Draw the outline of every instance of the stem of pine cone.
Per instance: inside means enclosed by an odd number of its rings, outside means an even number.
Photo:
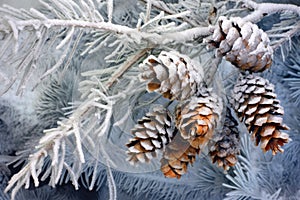
[[[210,85],[214,79],[216,73],[218,69],[218,67],[221,61],[222,61],[222,57],[215,57],[217,58],[213,58],[212,60],[209,60],[210,63],[209,72],[205,74],[207,74],[206,83],[208,85]]]
[[[146,55],[146,53],[152,49],[153,49],[153,47],[149,47],[142,50],[137,53],[132,57],[129,58],[112,76],[108,81],[106,85],[109,88],[116,82],[118,78],[119,78],[134,64],[140,59],[144,56]]]

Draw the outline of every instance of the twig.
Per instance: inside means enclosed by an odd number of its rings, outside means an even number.
[[[209,68],[210,72],[208,73],[207,74],[206,81],[207,79],[207,85],[210,85],[213,81],[219,65],[222,60],[222,57],[216,57],[212,58],[207,61],[209,63],[206,63],[210,66]]]
[[[109,189],[109,200],[117,200],[117,192],[116,192],[117,190],[113,175],[111,169],[109,162],[109,160],[106,160],[107,168],[107,178]]]
[[[123,34],[135,39],[137,41],[145,40],[155,44],[164,44],[174,42],[185,42],[192,41],[196,38],[203,36],[207,36],[211,34],[214,28],[210,26],[208,27],[198,27],[192,28],[178,32],[174,33],[160,33],[162,34],[154,33],[143,32],[136,29],[125,26],[110,23],[106,22],[91,22],[80,20],[65,20],[57,19],[39,20],[35,19],[33,20],[20,20],[14,21],[15,26],[24,28],[25,27],[30,27],[34,25],[42,25],[48,28],[55,26],[62,27],[78,27],[87,29],[88,28],[108,31],[113,32],[117,34]]]
[[[149,22],[150,16],[152,5],[152,0],[146,0],[147,4],[146,13],[145,21],[147,24],[148,20]]]
[[[112,22],[113,12],[113,0],[107,0],[107,6],[108,18],[108,22],[111,23]]]
[[[267,15],[268,15],[284,11],[291,11],[299,15],[300,17],[300,7],[295,5],[290,4],[286,4],[266,3],[257,3],[251,0],[244,0],[244,3],[250,8],[254,9],[255,11],[249,15],[243,18],[247,21],[256,22],[257,22]]]
[[[133,56],[134,57],[128,59],[112,76],[108,81],[106,85],[109,89],[117,80],[117,79],[121,77],[132,65],[145,55],[148,51],[152,49],[154,47],[151,47],[144,49],[139,52]]]

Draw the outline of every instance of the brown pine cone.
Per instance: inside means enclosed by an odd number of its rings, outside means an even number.
[[[168,52],[162,51],[157,58],[155,56],[151,55],[139,66],[142,71],[140,78],[143,81],[147,81],[148,83],[147,88],[150,93],[154,91],[162,94],[165,98],[181,100],[187,99],[195,93],[199,85],[203,80],[203,72],[202,68],[196,66],[194,62],[187,56],[174,51]]]
[[[234,17],[229,19],[223,16],[218,19],[218,25],[214,31],[212,39],[209,43],[218,48],[217,53],[223,56],[230,62],[237,67],[243,70],[247,70],[253,72],[259,72],[263,71],[271,66],[272,62],[273,50],[270,45],[270,41],[267,34],[263,30],[258,28],[257,25],[250,22],[247,22],[242,19],[238,17]]]
[[[158,107],[153,108],[153,111],[148,113],[140,120],[139,120],[137,125],[132,129],[132,133],[135,137],[127,144],[128,149],[127,153],[129,156],[127,160],[133,165],[139,161],[143,163],[145,162],[149,162],[151,158],[156,157],[157,155],[157,151],[163,148],[170,142],[174,135],[174,126],[171,124],[173,123],[170,115],[166,109],[161,106],[156,106]]]
[[[217,163],[219,167],[223,167],[225,171],[226,170],[235,165],[237,161],[237,156],[240,152],[240,148],[239,144],[240,140],[238,128],[237,129],[238,124],[237,122],[231,114],[231,112],[229,108],[227,108],[226,116],[223,128],[221,132],[217,133],[216,134],[214,139],[215,141],[214,145],[211,148],[209,153],[211,157],[213,163]]]
[[[278,104],[280,103],[274,91],[274,85],[268,82],[269,81],[258,76],[255,76],[251,74],[247,76],[241,76],[234,87],[233,92],[233,104],[236,111],[241,121],[244,121],[248,129],[249,133],[251,133],[256,145],[260,144],[260,145],[264,152],[272,150],[274,156],[278,151],[283,152],[282,146],[289,141],[289,135],[280,131],[289,129],[283,122],[282,115],[283,117],[284,112],[283,108]]]
[[[200,150],[193,147],[184,139],[183,139],[178,133],[174,139],[173,139],[171,143],[166,146],[166,149],[163,154],[163,158],[161,160],[161,170],[167,178],[177,178],[179,179],[183,174],[187,172],[187,168],[189,163],[192,164],[194,163],[196,155],[199,154]]]
[[[198,149],[207,144],[210,139],[212,138],[215,127],[216,127],[223,108],[222,101],[216,94],[212,93],[212,89],[208,89],[203,87],[198,92],[197,96],[194,96],[178,105],[176,113],[176,126],[179,130],[183,138],[189,141],[192,147]]]

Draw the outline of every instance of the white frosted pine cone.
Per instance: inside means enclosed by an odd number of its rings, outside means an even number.
[[[176,117],[176,126],[179,130],[182,137],[190,142],[191,146],[198,149],[207,144],[212,137],[215,129],[219,121],[222,111],[223,107],[222,100],[216,94],[212,92],[212,89],[205,88],[203,87],[198,91],[196,96],[194,96],[187,100],[181,103],[177,106]]]
[[[237,67],[243,70],[247,70],[253,72],[259,72],[263,71],[271,66],[272,62],[273,50],[270,45],[270,41],[267,34],[255,24],[245,21],[241,18],[235,17],[228,19],[225,17],[221,16],[218,21],[218,24],[215,29],[212,38],[210,42],[213,46],[217,47],[217,53],[223,56],[225,56],[226,60],[230,62]]]
[[[232,103],[241,121],[244,122],[248,129],[249,133],[251,133],[256,145],[260,143],[261,149],[265,152],[269,150],[272,150],[273,155],[279,152],[283,152],[282,146],[289,141],[289,135],[281,131],[290,129],[283,123],[283,118],[284,110],[280,105],[276,95],[274,91],[274,85],[267,80],[261,77],[250,74],[246,76],[241,76],[235,85],[233,91],[233,99]]]
[[[200,84],[203,80],[204,73],[202,68],[198,66],[187,56],[174,51],[169,52],[163,51],[156,57],[151,55],[143,61],[143,63],[139,66],[141,70],[140,79],[148,82],[147,89],[150,93],[154,91],[162,94],[165,98],[172,99],[183,100],[188,98],[195,94],[196,91]]]
[[[161,106],[154,107],[152,112],[147,113],[142,119],[140,119],[131,132],[134,136],[127,145],[128,149],[127,153],[129,157],[127,159],[131,164],[135,164],[138,162],[149,162],[152,158],[157,156],[157,151],[163,149],[172,139],[174,135],[174,126],[170,115],[166,109]]]

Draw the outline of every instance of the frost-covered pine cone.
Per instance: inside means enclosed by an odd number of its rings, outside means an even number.
[[[182,138],[180,134],[176,134],[178,135],[171,141],[171,143],[166,146],[166,149],[163,154],[163,158],[161,160],[161,170],[167,178],[180,178],[183,174],[187,172],[188,163],[193,164],[195,160],[197,154],[199,154],[200,150],[193,147],[189,144],[189,142]]]
[[[157,150],[164,148],[164,146],[170,142],[174,135],[174,126],[171,124],[173,123],[170,115],[166,109],[161,106],[157,106],[153,108],[153,111],[148,113],[140,120],[138,122],[132,130],[132,133],[135,137],[131,139],[129,143],[125,145],[129,148],[128,149],[127,154],[130,156],[126,159],[132,164],[139,162],[149,162],[151,158],[156,157],[157,153]]]
[[[243,70],[248,70],[252,72],[260,72],[270,67],[272,63],[273,50],[270,45],[270,41],[267,34],[261,29],[259,29],[257,25],[250,22],[247,22],[242,19],[238,17],[234,17],[228,20],[226,17],[220,17],[218,21],[218,25],[215,30],[212,37],[211,44],[218,48],[216,51],[227,59],[230,62],[237,67]]]
[[[140,80],[148,82],[147,87],[148,91],[150,92],[154,91],[162,94],[165,98],[181,100],[187,99],[195,93],[200,84],[203,80],[203,69],[195,64],[188,56],[179,53],[174,51],[169,52],[163,51],[159,54],[158,58],[152,55],[145,59],[143,63],[139,66],[142,72],[140,76]]]
[[[239,154],[240,150],[240,146],[239,144],[240,140],[238,128],[237,129],[238,124],[237,122],[231,114],[231,112],[229,108],[227,108],[226,116],[223,128],[221,132],[217,133],[216,134],[214,138],[215,142],[213,146],[211,148],[209,153],[211,157],[213,163],[215,163],[216,162],[219,167],[223,167],[225,171],[226,170],[235,165],[237,161],[237,155]]]
[[[251,74],[247,76],[241,76],[234,87],[233,92],[233,105],[241,121],[244,121],[248,129],[249,133],[251,133],[256,145],[260,144],[260,145],[264,152],[272,150],[274,156],[278,151],[283,152],[282,146],[289,141],[289,135],[280,131],[284,130],[288,130],[290,128],[283,124],[283,120],[282,117],[284,113],[283,108],[278,104],[280,103],[274,91],[274,85],[267,80],[258,76],[255,76]]]
[[[215,127],[216,127],[223,108],[222,100],[210,89],[203,87],[198,90],[196,97],[194,96],[187,100],[181,103],[177,106],[176,115],[176,126],[179,130],[182,137],[190,142],[191,146],[198,149],[207,144],[208,141],[212,138]]]

